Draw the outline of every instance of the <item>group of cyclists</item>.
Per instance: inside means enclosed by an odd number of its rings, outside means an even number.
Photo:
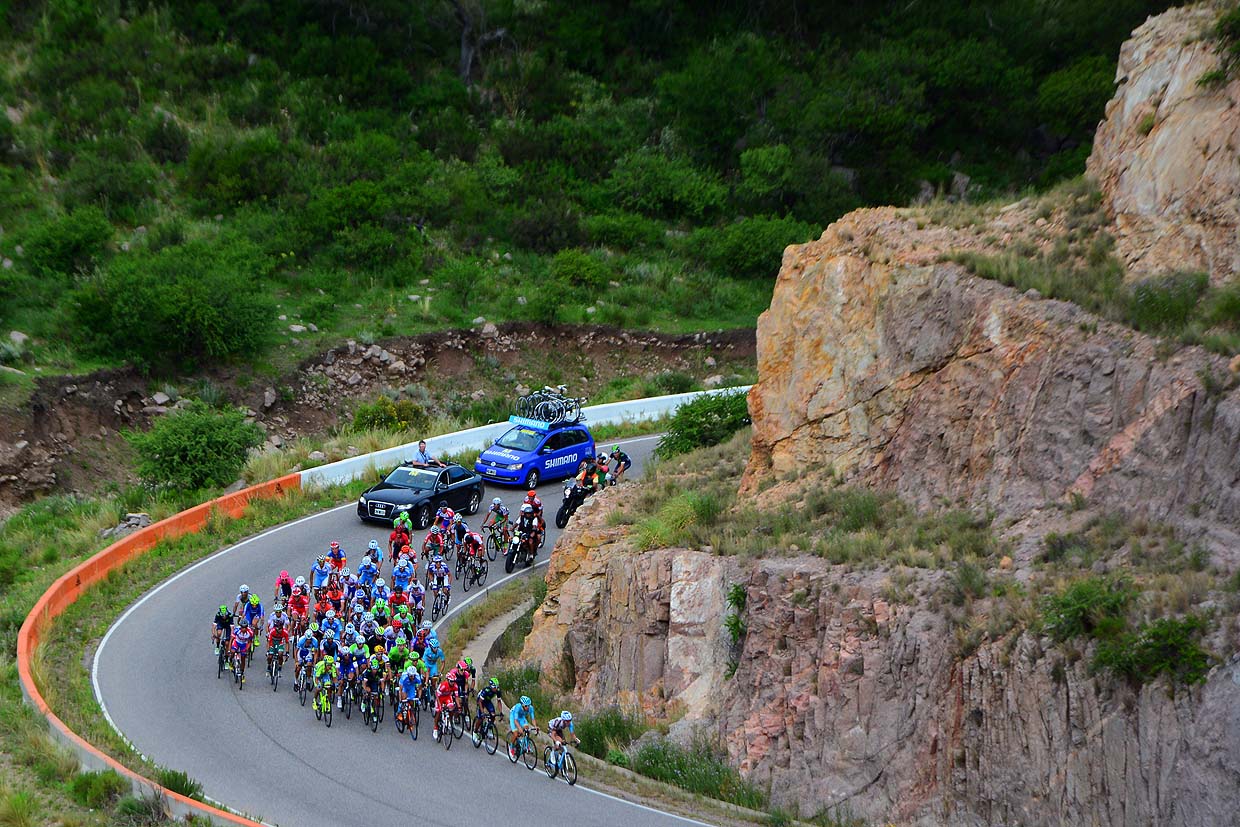
[[[250,586],[242,584],[231,604],[221,603],[212,622],[212,638],[221,676],[227,666],[242,689],[261,634],[266,641],[267,674],[274,689],[289,657],[295,665],[293,686],[303,705],[312,696],[314,713],[330,725],[332,701],[338,710],[354,700],[373,730],[382,716],[384,697],[391,700],[397,728],[416,735],[418,708],[432,710],[432,739],[441,741],[445,725],[455,721],[455,737],[462,737],[463,724],[469,726],[476,745],[494,723],[502,693],[496,678],[479,683],[471,657],[449,665],[431,620],[423,619],[428,589],[445,609],[451,597],[452,573],[444,554],[457,552],[469,567],[486,554],[482,535],[472,529],[442,502],[422,545],[425,579],[417,578],[419,558],[412,549],[412,523],[406,511],[396,517],[386,548],[371,539],[356,571],[349,569],[346,551],[335,541],[312,563],[307,576],[294,577],[285,569],[275,579],[270,613]],[[495,535],[495,543],[507,543],[514,533],[537,549],[546,539],[541,502],[532,489],[520,506],[515,524],[500,497],[493,498],[481,528]],[[520,738],[538,729],[531,698],[522,695],[509,709],[509,758],[515,762]],[[573,715],[566,709],[547,725],[556,750],[573,734]],[[469,719],[470,697],[477,701],[476,717]],[[385,563],[392,565],[387,579],[382,575]]]

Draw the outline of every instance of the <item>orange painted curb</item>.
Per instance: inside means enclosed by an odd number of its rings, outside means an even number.
[[[35,684],[30,667],[30,661],[42,635],[53,620],[90,587],[118,568],[149,550],[161,540],[198,532],[209,520],[213,511],[239,518],[251,500],[276,498],[288,491],[300,488],[300,474],[293,473],[198,505],[135,532],[102,550],[57,579],[40,597],[24,621],[17,637],[17,666],[23,691],[28,701],[60,735],[77,748],[127,778],[192,810],[216,820],[245,827],[263,827],[260,823],[178,794],[132,771],[79,736],[51,711]]]

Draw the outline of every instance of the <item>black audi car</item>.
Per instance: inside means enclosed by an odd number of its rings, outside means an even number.
[[[408,510],[415,528],[423,529],[429,525],[440,501],[446,501],[453,510],[472,515],[477,512],[483,502],[484,484],[481,477],[459,465],[450,464],[441,469],[405,463],[391,471],[384,480],[364,492],[358,501],[357,514],[364,521],[385,523],[389,525],[400,510]]]

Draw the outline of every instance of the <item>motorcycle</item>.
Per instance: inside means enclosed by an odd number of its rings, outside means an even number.
[[[593,493],[592,489],[583,488],[571,480],[565,482],[562,503],[555,516],[555,524],[557,528],[562,529],[566,526],[570,518],[589,495]]]
[[[504,567],[506,573],[512,573],[518,565],[532,566],[536,553],[532,537],[518,533],[514,533],[504,557]]]

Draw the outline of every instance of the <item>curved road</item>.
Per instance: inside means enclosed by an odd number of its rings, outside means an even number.
[[[238,691],[227,677],[218,681],[209,636],[209,619],[220,602],[232,600],[239,582],[249,582],[265,600],[279,570],[307,574],[314,557],[336,538],[354,558],[373,536],[386,543],[379,526],[359,522],[352,503],[275,528],[220,552],[183,571],[145,595],[114,623],[96,653],[93,674],[96,695],[110,721],[140,752],[161,765],[182,770],[203,784],[205,796],[272,825],[406,824],[411,818],[433,825],[499,820],[508,827],[542,827],[571,818],[576,824],[648,827],[694,823],[585,788],[586,775],[575,789],[509,762],[502,748],[492,757],[465,739],[448,752],[432,740],[427,726],[415,742],[395,732],[389,711],[377,734],[338,713],[330,730],[316,720],[309,706],[301,707],[292,692],[289,668],[278,693],[271,692],[258,655],[245,691]],[[655,437],[625,440],[638,472],[651,454]],[[561,482],[540,488],[549,517],[559,505]],[[487,497],[501,496],[510,506],[523,495],[516,489],[489,486]],[[502,564],[493,568],[489,587],[505,581]],[[454,589],[454,613],[472,596]],[[548,550],[560,534],[549,520]],[[553,711],[539,709],[540,722]],[[529,569],[511,576],[529,576]]]

